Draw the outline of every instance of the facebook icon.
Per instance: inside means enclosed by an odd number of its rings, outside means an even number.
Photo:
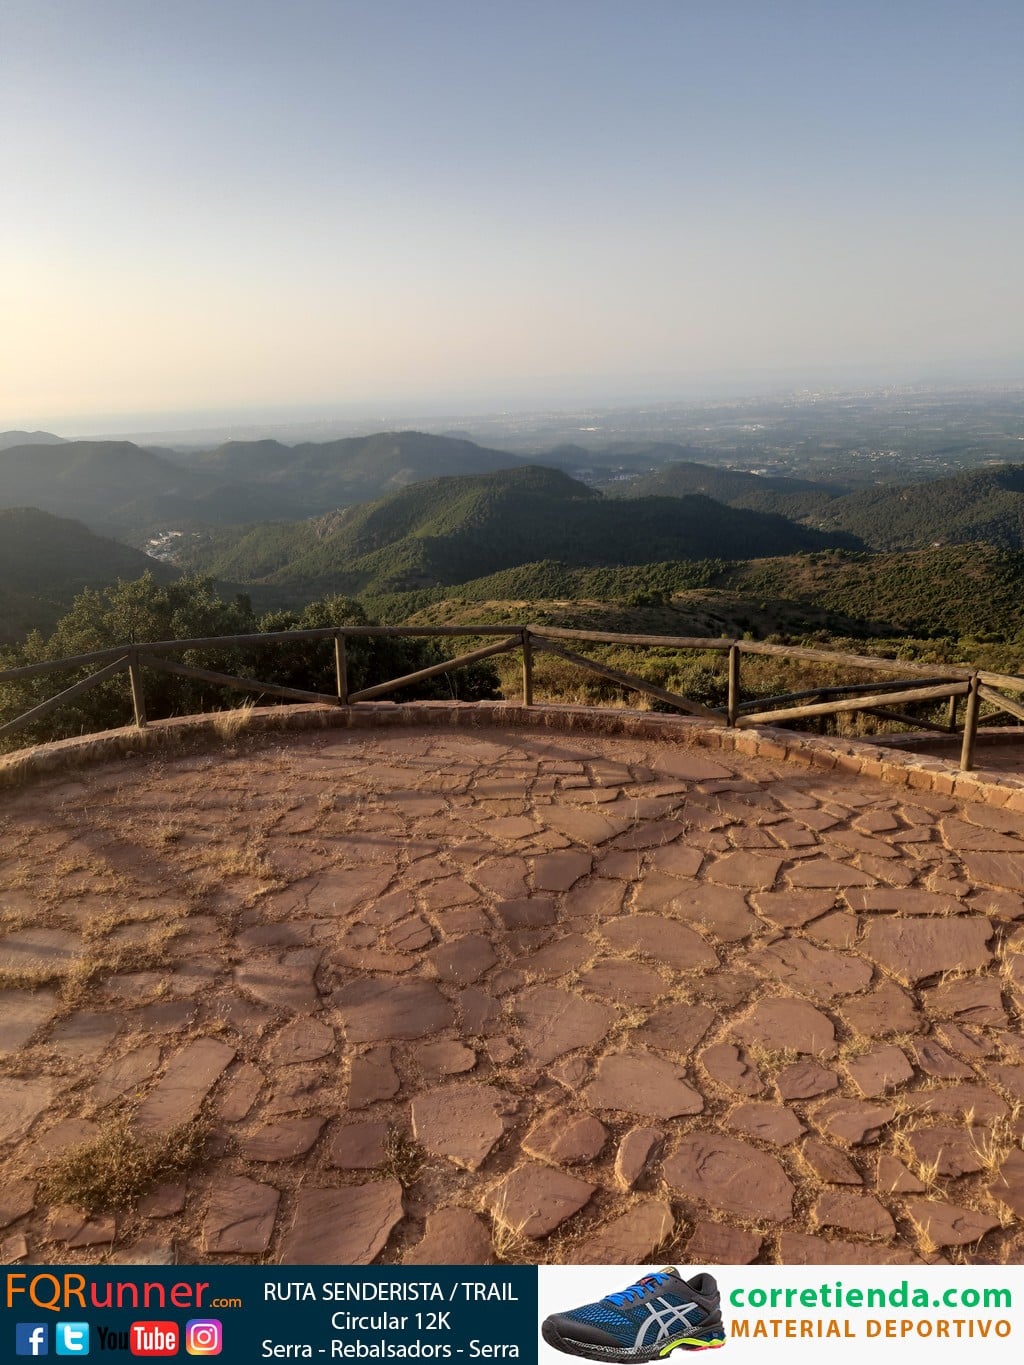
[[[16,1355],[21,1356],[48,1356],[48,1327],[44,1324],[32,1324],[18,1323],[16,1327]]]
[[[71,1323],[59,1322],[56,1326],[56,1352],[58,1356],[88,1355],[89,1351],[89,1323]]]

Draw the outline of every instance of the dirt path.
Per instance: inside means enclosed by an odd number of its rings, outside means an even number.
[[[1024,839],[1016,814],[679,746],[489,730],[486,737],[424,730],[239,740],[225,751],[175,761],[125,760],[0,794],[0,1239],[4,1259],[311,1262],[521,1260],[644,1263],[656,1255],[685,1263],[1024,1260],[1024,1033]],[[54,1158],[104,1136],[111,1178],[124,1179],[134,1133],[156,1140],[196,1116],[210,1124],[201,1159],[189,1173],[157,1184],[132,1210],[84,1214],[74,1172],[52,1175]]]

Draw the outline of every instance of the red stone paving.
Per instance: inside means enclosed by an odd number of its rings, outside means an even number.
[[[991,1262],[1024,1261],[1024,829],[1017,813],[849,773],[793,769],[757,756],[635,738],[490,729],[485,734],[410,728],[244,738],[221,752],[114,760],[0,793],[0,1257],[9,1260],[409,1262],[514,1260],[640,1262],[651,1260],[896,1263],[951,1258]],[[135,1209],[110,1213],[46,1206],[36,1187],[39,1165],[89,1138],[120,1113],[151,1134],[201,1113],[213,1129],[201,1166],[150,1192]]]

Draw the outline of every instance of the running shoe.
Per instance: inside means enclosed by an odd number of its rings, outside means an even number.
[[[644,1276],[621,1292],[612,1293],[602,1300],[547,1317],[542,1326],[543,1339],[552,1347],[565,1353],[597,1361],[642,1362],[659,1360],[674,1350],[705,1350],[725,1345],[725,1333],[720,1310],[720,1298],[716,1281],[710,1274],[702,1273],[687,1282],[675,1267],[666,1267],[660,1271]]]

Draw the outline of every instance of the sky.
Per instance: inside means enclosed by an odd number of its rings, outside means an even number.
[[[262,409],[297,412],[414,401],[463,411],[688,395],[711,383],[753,390],[777,379],[1024,378],[1024,175],[1024,6],[1017,0],[392,0],[4,0],[0,8],[0,429]]]

